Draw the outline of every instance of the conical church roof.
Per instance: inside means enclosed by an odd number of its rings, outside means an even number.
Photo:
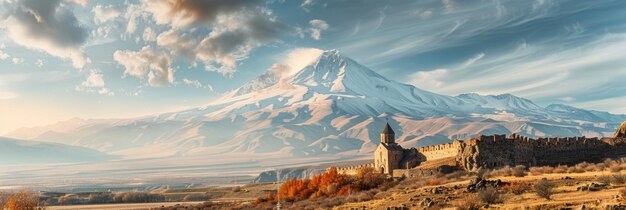
[[[622,123],[621,125],[615,133],[614,136],[616,138],[626,138],[626,122]]]
[[[395,133],[391,127],[387,122],[384,128],[381,133],[382,134],[395,134]]]

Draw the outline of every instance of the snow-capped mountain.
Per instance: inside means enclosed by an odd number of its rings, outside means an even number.
[[[0,165],[11,164],[25,164],[58,163],[98,162],[105,160],[112,159],[113,157],[98,151],[86,148],[55,143],[51,143],[25,140],[19,140],[1,137],[0,138]]]
[[[271,71],[203,107],[134,119],[72,121],[51,126],[17,130],[7,135],[16,138],[49,140],[87,147],[128,157],[182,156],[200,154],[241,153],[268,153],[300,156],[327,153],[363,154],[372,152],[379,142],[378,136],[383,124],[387,121],[396,129],[398,141],[405,146],[422,146],[446,142],[452,139],[466,139],[479,134],[499,134],[518,133],[529,136],[608,136],[626,119],[626,115],[616,115],[604,112],[584,110],[564,105],[551,105],[544,108],[526,99],[507,94],[492,96],[484,96],[476,94],[463,94],[455,97],[428,92],[409,85],[390,80],[334,50],[322,53],[303,68],[288,74],[281,74]]]

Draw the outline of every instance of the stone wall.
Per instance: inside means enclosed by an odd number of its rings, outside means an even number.
[[[423,155],[423,160],[419,160],[422,161],[422,162],[446,158],[449,157],[455,157],[458,152],[459,152],[459,146],[463,143],[460,143],[462,142],[457,140],[452,143],[441,144],[437,145],[422,147],[417,150]]]
[[[434,175],[438,173],[438,169],[432,168],[434,169],[422,169],[415,168],[411,169],[397,169],[393,170],[393,177],[395,178],[404,177],[402,176],[409,178],[414,177],[429,176]]]
[[[338,173],[348,175],[355,175],[357,174],[359,169],[361,168],[368,167],[374,167],[374,163],[370,163],[366,164],[356,165],[351,166],[341,167],[336,167]]]
[[[494,168],[506,166],[524,165],[528,166],[543,165],[567,165],[579,163],[585,161],[589,162],[600,161],[605,158],[626,153],[626,149],[624,141],[607,138],[602,139],[581,137],[551,138],[539,138],[535,139],[511,134],[510,138],[503,135],[493,135],[491,136],[480,136],[465,142],[460,145],[456,160],[463,169],[470,171],[474,171],[481,167],[486,168]]]

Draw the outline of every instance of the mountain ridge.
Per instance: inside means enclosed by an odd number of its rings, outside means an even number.
[[[608,136],[626,119],[626,115],[618,115],[561,105],[542,107],[527,99],[508,94],[482,96],[477,94],[463,94],[456,96],[448,96],[426,91],[413,86],[390,80],[335,50],[325,51],[302,68],[292,73],[281,72],[273,68],[251,81],[202,107],[130,119],[93,121],[63,130],[40,128],[11,132],[9,136],[31,139],[45,139],[82,146],[132,158],[141,158],[144,151],[153,151],[147,156],[184,156],[211,153],[262,153],[292,156],[308,156],[316,154],[362,154],[372,152],[378,143],[378,134],[384,122],[389,121],[396,131],[398,140],[403,146],[423,146],[446,142],[452,139],[466,139],[479,134],[498,134],[517,133],[530,136]]]

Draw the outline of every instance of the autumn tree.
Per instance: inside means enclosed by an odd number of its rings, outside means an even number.
[[[38,201],[36,196],[29,192],[23,191],[22,192],[18,192],[10,194],[10,195],[6,201],[5,208],[9,209],[10,210],[35,210],[38,205]]]
[[[378,172],[373,168],[371,167],[365,167],[358,169],[356,176],[357,182],[361,190],[366,190],[371,189],[377,187],[385,181],[385,179],[384,175]]]

